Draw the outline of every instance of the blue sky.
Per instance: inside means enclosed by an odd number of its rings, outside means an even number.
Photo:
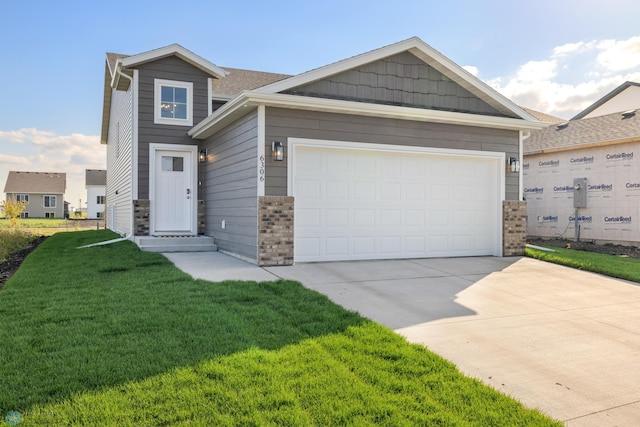
[[[5,83],[0,111],[0,184],[4,185],[8,170],[59,171],[68,173],[67,199],[74,206],[85,201],[84,169],[106,167],[104,147],[99,144],[105,52],[136,54],[176,42],[219,66],[296,74],[411,37],[418,37],[519,104],[568,119],[626,80],[640,81],[640,2],[625,0],[607,3],[600,0],[476,1],[359,1],[344,0],[304,1],[157,1],[115,0],[106,2],[37,0],[28,2],[0,0],[0,38],[2,45],[0,80]]]

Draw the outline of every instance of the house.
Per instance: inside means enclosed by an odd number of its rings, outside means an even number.
[[[64,195],[66,188],[66,173],[52,172],[32,172],[10,171],[8,175],[4,190],[6,200],[26,201],[27,205],[21,216],[24,218],[65,218],[65,208]]]
[[[104,217],[105,208],[106,184],[106,170],[86,169],[85,174],[85,185],[87,192],[87,219],[100,219]]]
[[[635,83],[627,82],[586,109],[572,120],[535,131],[524,142],[524,160],[523,169],[525,198],[527,202],[527,234],[533,237],[552,237],[570,240],[588,240],[600,243],[638,244],[640,237],[638,205],[640,201],[640,165],[638,158],[640,151],[640,113],[635,109],[640,107],[640,87]]]
[[[640,83],[627,81],[616,88],[575,116],[570,120],[576,120],[600,116],[630,110],[634,110],[640,107],[639,103],[640,97]]]
[[[523,136],[546,125],[416,37],[293,76],[220,67],[176,44],[132,56],[106,54],[101,144],[107,144],[107,227],[136,241],[143,248],[154,243],[168,247],[173,236],[209,236],[220,250],[259,265],[281,265],[314,261],[522,254],[524,249],[525,209],[521,196],[522,177],[515,167],[520,162]]]

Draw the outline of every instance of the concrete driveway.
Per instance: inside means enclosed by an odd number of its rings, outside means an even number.
[[[226,279],[268,280],[279,278],[296,280],[326,295],[337,303],[392,328],[412,342],[424,345],[457,365],[461,371],[571,426],[628,426],[640,424],[640,287],[627,282],[526,258],[501,258],[487,257],[320,263],[299,264],[291,267],[258,268],[234,259],[227,264],[223,254],[208,255],[217,267],[207,269],[207,254],[196,261],[191,254],[186,256],[180,266],[179,254],[167,255],[179,267],[197,277],[216,281]]]

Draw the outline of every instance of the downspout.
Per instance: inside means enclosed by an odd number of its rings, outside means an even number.
[[[519,201],[523,201],[523,173],[524,169],[523,154],[523,141],[529,137],[530,137],[531,133],[530,131],[519,131],[519,162],[521,166],[519,174]]]
[[[129,240],[129,237],[125,235],[124,237],[114,239],[106,241],[99,242],[82,246],[76,248],[76,249],[80,249],[98,246],[106,245],[123,241],[128,240]]]

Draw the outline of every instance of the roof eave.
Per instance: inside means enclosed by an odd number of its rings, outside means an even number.
[[[222,78],[226,76],[228,72],[205,59],[184,48],[178,44],[174,44],[157,49],[136,55],[130,56],[119,60],[123,68],[131,68],[142,64],[174,55],[187,62],[199,69],[215,77]]]
[[[578,149],[584,149],[609,146],[621,144],[630,143],[640,142],[640,136],[626,138],[613,140],[608,140],[585,143],[559,147],[553,147],[523,152],[524,155],[530,155],[552,153],[557,152],[570,151]]]
[[[243,93],[226,104],[213,114],[192,128],[188,134],[195,139],[203,139],[208,137],[237,117],[246,114],[246,109],[263,105],[271,107],[297,109],[366,116],[430,122],[513,130],[537,130],[546,127],[545,123],[520,119],[435,110],[407,107],[320,98],[306,97],[294,95],[264,93],[256,91]]]

